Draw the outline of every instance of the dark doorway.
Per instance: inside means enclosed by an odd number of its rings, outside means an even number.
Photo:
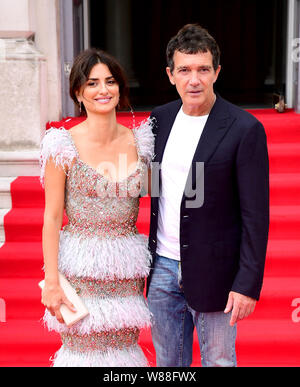
[[[117,57],[126,69],[130,79],[132,105],[137,110],[150,110],[155,106],[178,98],[176,91],[169,83],[165,70],[166,65],[165,50],[168,42],[182,26],[188,23],[198,23],[207,29],[216,38],[222,53],[221,60],[222,70],[215,88],[222,96],[232,102],[245,107],[272,107],[273,93],[284,92],[285,84],[286,28],[287,11],[286,0],[215,0],[211,2],[195,0],[90,0],[91,46],[106,50]]]

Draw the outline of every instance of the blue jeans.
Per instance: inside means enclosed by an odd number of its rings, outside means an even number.
[[[196,327],[199,342],[201,357],[201,362],[203,367],[236,367],[236,361],[235,343],[236,339],[236,324],[233,328],[229,325],[231,314],[226,314],[222,311],[213,313],[201,313],[194,310],[187,304],[182,286],[181,273],[181,267],[179,262],[165,257],[157,256],[155,262],[148,294],[148,301],[149,307],[154,319],[152,329],[152,338],[156,353],[156,362],[158,367],[189,367],[192,362],[193,338],[194,327]]]

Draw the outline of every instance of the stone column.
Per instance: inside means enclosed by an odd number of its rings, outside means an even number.
[[[41,139],[44,135],[46,123],[50,121],[56,121],[61,119],[61,83],[60,52],[59,5],[61,0],[1,0],[0,5],[0,124],[1,131],[0,142],[0,176],[36,176],[40,175],[39,164],[39,152]]]
[[[46,59],[36,48],[32,39],[34,34],[30,32],[14,31],[2,31],[0,34],[0,82],[1,86],[0,91],[0,125],[1,129],[0,146],[0,176],[39,175],[38,164],[38,154],[42,133],[41,129],[45,124],[47,117],[47,76]]]

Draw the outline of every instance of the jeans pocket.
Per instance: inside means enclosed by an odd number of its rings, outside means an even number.
[[[172,259],[158,257],[154,265],[153,271],[151,276],[151,280],[148,293],[148,299],[156,300],[161,299],[168,297],[168,293],[178,286],[178,279],[177,275],[178,271],[177,266],[178,268],[178,262],[171,260]]]

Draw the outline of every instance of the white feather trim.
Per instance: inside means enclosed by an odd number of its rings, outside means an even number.
[[[148,168],[152,160],[154,155],[154,135],[152,131],[153,123],[153,119],[148,118],[148,119],[143,121],[139,126],[133,129],[134,135],[136,140],[136,144],[139,152],[139,154],[143,159],[143,161],[147,164]]]
[[[146,235],[138,234],[126,237],[122,237],[113,239],[107,238],[102,239],[97,237],[91,238],[80,236],[76,236],[69,232],[65,231],[60,231],[59,258],[59,270],[67,276],[85,277],[102,280],[107,279],[125,279],[148,276],[151,262],[151,255],[148,249]]]
[[[71,168],[72,162],[76,156],[76,151],[71,141],[68,132],[63,128],[58,129],[56,128],[51,128],[47,130],[41,144],[40,161],[41,172],[40,177],[40,181],[43,187],[44,185],[44,179],[45,169],[47,161],[51,158],[55,161],[56,166],[60,166],[67,174],[67,168]]]
[[[54,361],[53,366],[56,367],[145,367],[149,366],[148,362],[141,348],[137,345],[121,350],[110,350],[106,352],[94,351],[86,352],[84,353],[72,351],[62,346],[57,352],[54,357]]]
[[[120,329],[134,327],[140,328],[150,327],[151,323],[151,315],[143,295],[139,296],[136,296],[100,299],[95,297],[82,298],[90,314],[82,320],[77,323],[71,328],[67,328],[65,324],[60,324],[54,316],[53,317],[47,309],[44,315],[43,320],[49,331],[53,330],[60,333],[66,333],[84,335],[93,332],[108,331],[114,329]]]

